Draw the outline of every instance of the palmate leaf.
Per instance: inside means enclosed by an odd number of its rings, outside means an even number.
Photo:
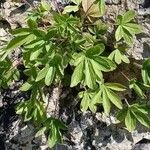
[[[126,55],[122,52],[119,50],[117,49],[113,51],[109,56],[110,59],[115,61],[117,64],[121,64],[122,62],[126,63],[130,63],[130,61]]]
[[[100,103],[96,101],[98,100],[95,99],[94,101],[94,95],[96,94],[95,90],[94,92],[89,90],[86,91],[82,92],[79,93],[79,97],[81,98],[81,102],[80,105],[81,109],[83,112],[87,110],[88,109],[90,109],[94,114],[96,112],[97,108],[96,104]],[[99,97],[98,98],[99,100]]]
[[[146,96],[141,88],[141,84],[140,84],[135,80],[137,79],[133,79],[131,80],[130,80],[129,84],[129,88],[134,90],[138,96],[142,98],[142,99],[146,98]]]
[[[111,83],[105,83],[101,85],[100,89],[102,93],[102,97],[103,103],[102,101],[104,109],[104,110],[107,115],[108,115],[110,111],[111,103],[112,103],[117,107],[120,109],[122,109],[122,103],[121,99],[117,94],[113,92],[113,90],[116,91],[124,91],[125,89],[126,88],[122,85],[116,83],[112,83],[112,86]]]
[[[101,44],[99,44],[95,46],[91,48],[90,48],[84,53],[79,53],[75,55],[74,56],[75,61],[73,63],[76,67],[72,76],[71,81],[71,87],[76,86],[78,83],[83,81],[84,85],[87,85],[89,88],[94,89],[96,86],[96,82],[102,80],[102,71],[108,72],[106,71],[112,71],[116,67],[112,61],[105,57],[99,56],[104,50],[104,46]]]
[[[149,106],[150,108],[150,106],[146,105],[135,104],[131,105],[127,107],[126,107],[118,113],[117,118],[121,121],[125,120],[123,121],[125,121],[126,128],[127,126],[128,131],[130,131],[130,132],[134,130],[136,126],[137,121],[138,122],[145,126],[146,127],[148,127],[149,129],[150,125],[150,117],[149,119],[148,114],[150,111]]]
[[[51,148],[57,143],[62,143],[62,137],[60,129],[61,130],[66,130],[67,128],[65,124],[61,121],[57,119],[51,117],[49,118],[48,118],[44,124],[47,128],[47,130],[49,130],[48,142],[48,146]]]
[[[117,18],[117,24],[118,26],[116,30],[115,35],[116,41],[120,41],[123,38],[127,44],[132,44],[133,42],[133,36],[134,38],[135,34],[137,34],[141,33],[142,29],[143,28],[139,25],[135,23],[131,22],[134,18],[135,16],[135,12],[130,10],[131,11],[128,11],[124,14],[121,16],[119,15]]]

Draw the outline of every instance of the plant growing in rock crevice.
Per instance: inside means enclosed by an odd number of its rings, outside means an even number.
[[[48,3],[43,1],[37,9],[30,13],[29,17],[27,19],[27,26],[24,28],[19,28],[12,31],[11,32],[14,37],[5,48],[0,51],[1,59],[0,58],[1,70],[0,68],[1,73],[4,77],[0,79],[2,88],[10,85],[12,80],[16,80],[16,75],[18,78],[18,73],[17,66],[12,67],[12,62],[9,56],[16,48],[20,47],[22,56],[20,60],[24,67],[25,68],[24,73],[28,78],[19,90],[26,91],[31,91],[30,98],[29,100],[20,103],[17,107],[17,113],[22,115],[25,121],[32,121],[37,127],[38,132],[37,132],[36,136],[46,133],[48,136],[48,143],[49,147],[53,147],[58,142],[62,142],[62,138],[61,131],[67,129],[66,125],[54,116],[48,117],[46,111],[44,104],[46,100],[45,89],[53,84],[58,85],[62,84],[64,77],[66,77],[71,87],[77,86],[82,89],[79,94],[81,109],[83,112],[89,109],[95,114],[98,105],[103,105],[105,115],[110,115],[112,104],[118,108],[118,120],[125,123],[128,130],[131,131],[135,128],[137,120],[146,127],[150,127],[150,121],[148,117],[149,111],[149,107],[145,102],[146,96],[142,90],[150,87],[150,74],[149,70],[150,64],[150,59],[146,60],[142,68],[142,77],[143,81],[139,82],[135,79],[129,79],[129,88],[134,90],[142,100],[142,103],[135,100],[135,103],[129,104],[127,100],[123,101],[117,92],[122,92],[129,89],[123,85],[119,83],[104,82],[104,72],[106,74],[115,70],[119,64],[124,63],[130,64],[130,61],[126,53],[126,47],[133,43],[133,39],[135,35],[141,32],[141,26],[134,22],[135,12],[131,10],[117,17],[117,22],[113,25],[116,27],[115,36],[116,40],[114,44],[114,51],[110,52],[105,48],[107,45],[106,35],[107,31],[107,27],[101,18],[106,13],[106,8],[104,0],[70,0],[73,2],[70,5],[65,7],[63,12],[54,12],[51,8]],[[65,73],[67,66],[71,70],[72,74],[67,78]]]

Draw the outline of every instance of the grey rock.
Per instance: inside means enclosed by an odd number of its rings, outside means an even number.
[[[106,4],[110,5],[115,4],[116,5],[121,3],[121,0],[105,0]]]

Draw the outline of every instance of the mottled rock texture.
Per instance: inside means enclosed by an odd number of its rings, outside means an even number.
[[[150,150],[150,133],[145,128],[141,127],[137,131],[130,133],[116,125],[112,124],[116,121],[112,114],[110,117],[107,117],[101,113],[100,114],[102,108],[99,108],[99,112],[93,114],[90,112],[82,113],[79,109],[79,105],[76,106],[77,103],[74,98],[74,91],[67,89],[62,89],[54,88],[52,90],[52,96],[48,95],[50,99],[50,104],[48,108],[48,112],[50,115],[54,111],[56,102],[60,96],[61,102],[58,104],[61,106],[57,113],[63,121],[64,120],[68,125],[68,131],[64,135],[64,144],[58,144],[53,150]],[[17,85],[15,85],[8,91],[1,91],[0,96],[0,150],[47,150],[48,148],[46,144],[46,136],[34,139],[35,130],[34,126],[30,124],[24,124],[15,114],[14,107],[16,103],[22,99],[26,99],[27,95],[22,95],[22,93],[19,93]],[[134,45],[130,48],[129,53],[134,58],[138,60],[142,60],[144,58],[150,57],[150,0],[106,0],[107,8],[107,15],[103,19],[110,24],[110,35],[112,31],[111,24],[115,19],[118,14],[122,13],[126,10],[134,9],[137,13],[136,19],[139,24],[143,25],[143,33],[137,36],[135,40]],[[20,26],[24,26],[25,21],[24,18],[26,14],[26,10],[29,9],[29,6],[25,4],[15,3],[10,0],[1,1],[0,14],[3,19],[0,20],[0,46],[4,45],[6,40],[9,38],[8,30],[11,28],[15,28]],[[69,0],[59,0],[59,3],[63,1],[63,5],[69,2]],[[119,76],[114,75],[114,77],[119,78],[120,74]],[[31,4],[34,1],[30,0]]]

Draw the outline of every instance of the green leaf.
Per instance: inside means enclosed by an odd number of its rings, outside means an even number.
[[[116,31],[115,34],[116,41],[122,40],[121,39],[123,36],[123,30],[121,26],[119,26]]]
[[[124,28],[123,29],[123,37],[126,43],[129,44],[133,44],[133,36],[129,31]]]
[[[76,6],[73,6],[69,5],[65,7],[63,13],[64,14],[72,12],[77,12],[79,9],[79,7],[75,5]]]
[[[129,132],[130,130],[130,132],[134,130],[136,126],[136,120],[134,116],[133,115],[129,109],[127,112],[127,114],[125,118],[125,124],[128,130]]]
[[[115,105],[120,109],[122,109],[122,105],[121,98],[111,90],[107,88],[105,88],[107,95],[111,102]]]
[[[85,82],[88,87],[92,89],[94,89],[94,88],[96,84],[95,85],[96,81],[95,74],[92,67],[91,63],[87,60],[85,60]]]
[[[27,23],[29,27],[29,28],[33,29],[38,27],[37,22],[35,20],[29,19],[28,18]]]
[[[43,133],[44,135],[44,131],[45,132],[47,128],[45,127],[44,127],[40,128],[40,130],[35,134],[35,138],[41,136]]]
[[[12,29],[11,33],[16,36],[23,36],[28,35],[32,33],[32,30],[29,28],[18,28],[13,30]]]
[[[128,108],[127,107],[119,111],[117,115],[117,119],[121,122],[124,121],[127,114]]]
[[[44,79],[48,71],[49,67],[49,65],[46,65],[43,69],[38,72],[37,76],[35,81],[37,82],[43,79],[43,77]]]
[[[83,74],[84,62],[81,62],[75,69],[71,78],[71,85],[69,86],[73,87],[75,86],[80,82],[81,82],[83,78]]]
[[[105,83],[105,86],[108,86],[106,87],[112,90],[119,91],[125,91],[126,89],[126,87],[118,83]]]
[[[130,80],[129,85],[130,90],[131,89],[135,89],[134,90],[138,96],[142,98],[143,99],[146,97],[144,93],[143,92],[143,91],[139,86],[137,83],[138,82],[134,79]]]
[[[123,16],[122,24],[123,23],[124,24],[129,22],[133,20],[136,14],[135,15],[135,11],[131,10],[127,11]]]
[[[123,25],[123,29],[124,28],[130,32],[130,34],[138,34],[142,32],[142,26],[139,25],[135,23],[125,23],[127,24]]]
[[[88,57],[93,56],[97,56],[101,54],[104,50],[105,48],[104,44],[100,43],[102,44],[99,44],[87,50],[86,53]]]
[[[142,66],[142,77],[144,84],[149,85],[150,85],[150,58],[146,59],[148,60],[145,60]]]
[[[50,86],[52,83],[54,79],[55,75],[55,68],[51,66],[48,70],[46,75],[45,78],[45,84],[48,86]]]
[[[28,40],[29,35],[25,35],[23,36],[18,36],[12,39],[9,43],[5,49],[5,50],[9,51],[14,50],[14,49],[19,47],[27,42]]]
[[[32,86],[33,85],[27,82],[26,82],[21,86],[20,90],[23,91],[28,91]]]
[[[90,99],[88,93],[85,92],[82,100],[80,106],[81,104],[81,109],[83,112],[87,110],[88,108],[90,103]]]
[[[99,0],[99,10],[102,17],[104,15],[106,11],[106,7],[105,2],[104,0]]]
[[[106,115],[109,115],[111,106],[111,104],[106,91],[104,88],[102,97],[103,99],[103,103],[104,111]]]
[[[137,112],[133,111],[135,112],[132,111],[132,112],[138,121],[143,125],[149,128],[150,126],[150,119],[144,114],[140,111],[135,111]]]

